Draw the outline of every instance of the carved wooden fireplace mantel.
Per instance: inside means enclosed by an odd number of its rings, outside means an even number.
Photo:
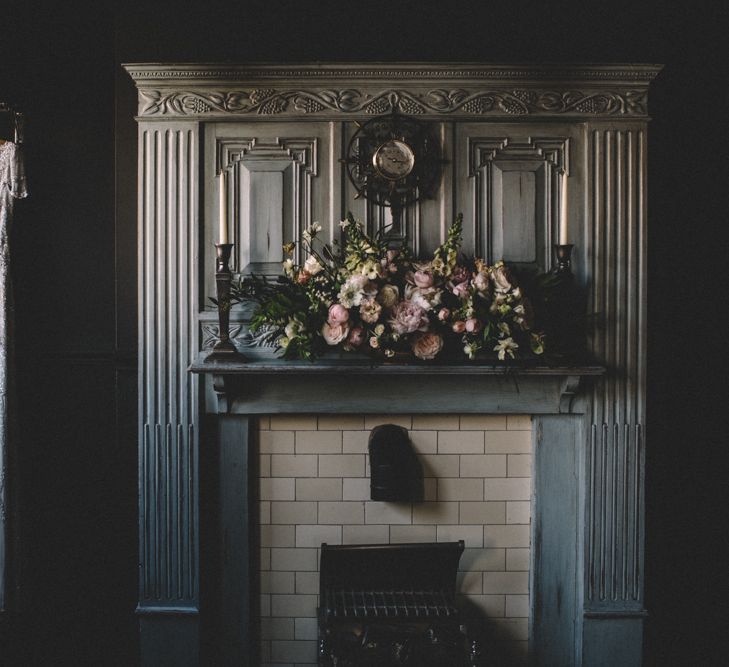
[[[342,391],[352,374],[388,378],[393,397],[421,388],[422,400],[412,401],[412,412],[532,413],[534,442],[530,640],[535,665],[641,665],[643,617],[643,478],[645,413],[647,89],[660,68],[652,65],[516,66],[469,64],[347,64],[299,65],[127,64],[139,91],[139,420],[140,558],[139,606],[143,665],[198,665],[210,659],[210,646],[217,646],[216,664],[248,664],[250,615],[249,453],[256,452],[250,426],[258,414],[296,412],[400,413],[404,406],[359,384],[357,390]],[[522,370],[515,379],[484,367],[413,367],[324,364],[303,367],[279,362],[248,333],[246,308],[231,313],[230,337],[253,362],[242,366],[198,363],[218,338],[217,317],[207,297],[213,295],[217,209],[215,175],[222,167],[230,172],[229,225],[235,245],[234,271],[280,262],[280,245],[318,220],[328,241],[339,236],[338,222],[349,209],[373,231],[390,222],[386,211],[355,197],[339,161],[357,122],[395,109],[433,121],[447,161],[437,196],[408,208],[392,236],[410,239],[415,253],[425,254],[438,245],[456,212],[464,213],[464,250],[492,262],[502,257],[524,267],[549,270],[557,234],[559,172],[569,172],[570,242],[575,243],[574,268],[578,282],[588,291],[588,310],[601,316],[589,342],[596,367]],[[218,452],[217,516],[200,515],[200,464],[210,452]],[[217,588],[206,572],[218,570]]]

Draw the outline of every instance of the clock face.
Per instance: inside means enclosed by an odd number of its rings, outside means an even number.
[[[395,139],[391,139],[380,145],[372,156],[373,165],[379,174],[384,178],[393,181],[399,180],[409,175],[413,169],[415,164],[415,155],[411,147],[406,143],[400,140]]]

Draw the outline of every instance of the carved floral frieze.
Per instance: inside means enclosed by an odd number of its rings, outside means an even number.
[[[159,90],[144,88],[139,90],[139,116],[245,115],[308,115],[337,113],[368,114],[377,115],[395,110],[407,114],[451,114],[470,116],[519,116],[572,115],[643,116],[647,113],[646,94],[643,90],[611,91],[601,89],[593,91],[532,89],[525,88],[468,90],[464,89],[432,89],[422,93],[391,88],[372,93],[352,88],[340,89],[291,89],[257,88],[246,90],[212,91],[208,89],[198,90]]]

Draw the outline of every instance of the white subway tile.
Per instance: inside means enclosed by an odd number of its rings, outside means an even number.
[[[318,637],[318,626],[316,618],[297,618],[295,621],[295,639],[300,640],[316,640]]]
[[[318,415],[318,430],[353,431],[362,431],[364,428],[364,415]]]
[[[518,646],[519,642],[514,640],[528,640],[528,618],[505,618],[494,620],[490,627],[493,631],[494,640],[504,640],[509,647]]]
[[[270,477],[270,455],[259,455],[259,476],[263,478],[266,477]]]
[[[261,570],[271,570],[271,548],[261,548],[259,552],[259,561]]]
[[[452,430],[459,430],[459,415],[429,415],[414,415],[412,428],[415,430],[431,430],[435,431]]]
[[[315,501],[342,500],[342,480],[338,478],[297,478],[295,487],[296,499],[300,501]]]
[[[464,431],[471,430],[506,430],[506,417],[503,415],[460,415],[460,430]]]
[[[339,524],[343,525],[364,524],[364,503],[361,501],[350,501],[346,502],[318,502],[318,524]]]
[[[465,546],[471,548],[478,548],[483,547],[483,527],[479,526],[445,525],[437,525],[437,542],[455,542],[461,540],[465,541]]]
[[[297,454],[337,454],[342,452],[342,435],[341,431],[298,431],[295,437],[295,448]]]
[[[456,590],[463,594],[482,594],[482,572],[476,571],[470,571],[468,572],[458,572],[457,579]]]
[[[260,573],[260,587],[261,593],[291,594],[295,593],[295,580],[293,572],[283,571],[269,571]]]
[[[484,572],[483,579],[483,589],[485,594],[528,594],[528,572]]]
[[[277,663],[276,667],[278,667],[278,663],[315,663],[317,656],[317,641],[281,641],[275,640],[271,642],[271,659],[273,663]]]
[[[414,430],[409,433],[410,439],[414,449],[419,454],[437,454],[437,431],[418,430]]]
[[[390,526],[383,526],[374,525],[370,526],[342,526],[342,544],[387,544],[390,539]]]
[[[484,433],[479,431],[442,431],[438,433],[438,454],[475,454],[484,453]]]
[[[506,503],[506,523],[511,524],[526,524],[530,523],[530,513],[531,503],[528,501],[510,501]]]
[[[518,455],[508,455],[508,477],[530,477],[532,472],[532,456],[528,454],[522,454]]]
[[[423,486],[424,490],[423,497],[423,501],[428,502],[432,502],[437,501],[437,478],[425,478],[423,481]]]
[[[302,548],[311,547],[318,548],[324,543],[337,545],[342,543],[342,527],[339,525],[296,525],[296,544],[297,548]]]
[[[503,524],[505,520],[505,502],[460,502],[459,524],[476,524],[480,525],[489,524]]]
[[[271,523],[276,524],[315,524],[317,521],[317,507],[315,502],[299,501],[290,502],[286,501],[275,501],[271,503]]]
[[[405,503],[390,503],[371,501],[373,502],[365,502],[365,522],[368,524],[410,524],[412,521],[412,505]]]
[[[418,457],[423,467],[423,471],[424,477],[459,477],[459,455],[423,454]]]
[[[313,548],[272,548],[270,558],[271,570],[296,571],[318,571],[317,549]]]
[[[271,473],[272,477],[317,477],[317,455],[291,455],[272,455],[271,460]]]
[[[483,527],[484,535],[484,543],[486,547],[494,548],[503,547],[509,548],[514,547],[529,547],[530,541],[530,527],[527,525],[491,525]]]
[[[506,600],[505,613],[506,617],[510,617],[514,618],[521,617],[529,617],[529,595],[507,595]]]
[[[425,502],[419,503],[413,505],[413,524],[458,524],[458,502]]]
[[[260,541],[262,547],[291,547],[295,546],[295,530],[293,525],[260,525]]]
[[[370,479],[366,477],[360,478],[345,478],[342,480],[343,490],[343,500],[347,501],[354,500],[369,500],[371,496],[370,485]]]
[[[337,454],[333,455],[323,454],[319,456],[319,477],[361,477],[365,475],[365,456],[353,454]]]
[[[436,542],[436,529],[435,525],[394,525],[390,527],[390,543],[396,544],[401,543]]]
[[[488,478],[483,481],[484,487],[484,500],[529,500],[531,492],[531,482],[530,478]]]
[[[271,505],[270,501],[259,501],[258,504],[259,524],[267,524],[271,523]]]
[[[288,595],[271,595],[271,616],[278,617],[315,617],[316,613],[317,595],[303,595],[292,594]]]
[[[528,415],[507,415],[507,430],[526,430],[530,431],[532,427],[532,418]]]
[[[438,501],[445,501],[451,500],[480,501],[484,499],[483,489],[484,479],[440,478],[438,481]]]
[[[292,431],[303,430],[317,430],[317,420],[316,416],[302,415],[272,415],[270,419],[270,428],[273,430],[288,430]]]
[[[530,548],[508,548],[506,551],[506,571],[528,571],[530,564]]]
[[[259,480],[259,493],[262,500],[295,500],[295,478],[277,478],[263,478]]]
[[[295,443],[294,431],[266,431],[259,434],[260,454],[293,454],[295,450],[294,441]]]
[[[401,426],[409,430],[412,428],[412,417],[408,415],[365,415],[365,429],[370,430],[379,425],[388,424],[393,424]]]
[[[319,594],[319,571],[312,572],[298,571],[295,574],[296,594]]]
[[[343,443],[342,451],[346,454],[368,454],[369,431],[358,430],[360,431],[342,431]]]
[[[459,564],[459,570],[490,571],[505,571],[505,549],[501,548],[466,548],[461,557]]]
[[[531,436],[531,431],[487,431],[485,434],[485,453],[522,454],[530,454],[532,451]]]
[[[270,428],[270,416],[259,416],[256,422],[257,429],[260,431],[269,430]]]
[[[261,635],[262,640],[280,639],[285,640],[295,638],[294,632],[295,628],[293,618],[280,618],[264,617],[260,619]]]
[[[506,455],[481,454],[479,455],[460,455],[460,476],[463,478],[488,477],[506,477]]]
[[[505,609],[505,595],[463,595],[459,598],[465,599],[470,607],[474,608],[483,614],[490,618],[497,617],[503,617]],[[466,608],[464,611],[464,616],[469,617],[474,617],[473,610]],[[480,614],[475,615],[480,616]]]
[[[271,596],[268,594],[260,595],[259,605],[260,613],[261,617],[270,616],[271,610]]]

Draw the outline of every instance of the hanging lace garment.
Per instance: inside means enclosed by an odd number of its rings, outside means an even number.
[[[8,398],[10,391],[9,367],[11,362],[12,338],[12,305],[9,267],[10,257],[8,239],[13,217],[14,200],[27,196],[21,148],[12,142],[0,143],[0,610],[6,606],[6,559],[8,547],[7,523],[8,515],[7,509],[8,437],[10,417],[8,407]]]

